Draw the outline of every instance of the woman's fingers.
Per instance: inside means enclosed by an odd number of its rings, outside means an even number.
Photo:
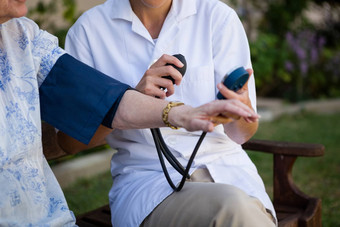
[[[221,114],[226,116],[233,117],[233,115],[237,115],[241,117],[252,117],[250,116],[258,117],[254,110],[251,109],[251,108],[240,101],[236,99],[229,99],[227,100],[217,100],[205,105],[210,105],[210,110],[206,110],[210,117],[211,116],[217,116]]]
[[[246,70],[251,77],[254,71],[252,70],[254,69],[249,68],[247,69]]]
[[[170,76],[173,78],[174,82],[174,84],[179,85],[183,77],[179,71],[172,66],[173,65],[179,68],[182,68],[184,65],[179,59],[173,56],[165,54],[163,54],[157,61],[150,66],[150,69],[155,69],[155,68],[160,70],[158,75],[162,77],[165,76]]]
[[[181,83],[182,77],[181,73],[179,71],[169,64],[173,64],[177,67],[183,67],[183,63],[174,56],[167,55],[163,55],[163,56],[150,66],[150,67],[144,74],[142,78],[139,82],[136,87],[137,90],[145,94],[156,97],[164,99],[166,97],[171,96],[174,92],[174,86],[173,81],[163,77],[169,76],[173,79],[175,84],[178,85]]]
[[[201,130],[208,131],[212,131],[214,126],[218,124],[226,124],[238,119],[243,118],[248,122],[254,122],[258,120],[260,116],[256,113],[250,108],[246,105],[239,101],[240,100],[217,100],[201,106],[196,108],[191,109],[191,113],[186,114],[187,123],[184,124],[186,129],[190,131]]]
[[[184,65],[179,59],[173,56],[165,54],[163,54],[160,58],[151,65],[150,68],[156,67],[160,67],[165,65],[168,64],[172,64],[180,68],[182,68]]]
[[[241,88],[236,92],[233,91],[227,88],[223,83],[219,83],[217,86],[217,87],[222,95],[227,99],[238,99],[243,102],[247,104],[249,100],[246,99],[249,99],[248,94],[248,85],[249,77],[248,79],[242,88]],[[253,73],[253,70],[250,68],[246,70],[251,77]]]
[[[174,86],[171,81],[166,79],[152,76],[147,76],[143,78],[142,78],[135,88],[139,91],[147,95],[160,98],[163,99],[168,96],[172,95],[174,92]]]
[[[235,100],[219,100],[212,104],[220,106],[222,106],[217,108],[213,107],[212,107],[215,111],[210,113],[209,117],[212,122],[216,124],[226,124],[234,120],[238,120],[242,117],[243,118],[248,122],[253,122],[258,121],[258,120],[260,116],[254,111],[246,105],[238,100],[234,99]],[[211,114],[215,114],[216,115],[211,115]]]

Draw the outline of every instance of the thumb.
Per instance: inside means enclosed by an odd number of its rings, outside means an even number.
[[[252,70],[254,69],[249,68],[245,70],[250,74],[248,75],[252,75],[254,71]]]
[[[218,85],[217,83],[217,87],[221,94],[227,99],[235,99],[237,96],[237,94],[233,91],[227,88],[223,83],[219,83]]]

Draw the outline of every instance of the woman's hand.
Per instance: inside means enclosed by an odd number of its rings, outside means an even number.
[[[171,96],[174,92],[174,86],[171,80],[161,77],[166,76],[171,76],[174,80],[176,85],[179,85],[182,79],[182,76],[180,72],[170,65],[166,64],[172,64],[180,68],[183,67],[183,63],[174,56],[164,54],[153,64],[150,67],[145,73],[139,83],[137,85],[135,89],[147,95],[160,98],[161,99],[165,99],[165,97]]]
[[[249,78],[248,80],[241,89],[240,89],[236,92],[233,91],[229,89],[221,83],[220,82],[217,86],[222,95],[227,99],[237,99],[239,100],[248,106],[251,107],[251,104],[249,96],[248,88],[248,84]],[[248,72],[251,77],[253,73],[253,70],[251,69],[247,69]]]
[[[227,99],[236,99],[247,105],[248,107],[252,108],[251,102],[249,96],[248,88],[248,84],[249,78],[248,80],[241,89],[240,89],[236,92],[233,91],[227,88],[223,83],[219,83],[217,86],[217,87],[222,95]],[[248,72],[251,77],[253,73],[253,70],[251,69],[247,69]],[[250,118],[245,118],[246,121],[250,123],[251,122],[253,122],[254,121]],[[227,114],[222,114],[223,116],[230,117],[234,118],[234,117]]]
[[[189,106],[180,106],[172,108],[169,114],[169,119],[170,124],[180,127],[182,127],[189,131],[194,131],[201,130],[209,132],[213,131],[214,127],[217,124],[214,120],[216,116],[219,116],[222,112],[226,115],[232,116],[235,118],[243,118],[249,121],[254,122],[258,120],[259,116],[249,107],[240,101],[235,99],[231,100],[216,100],[196,108],[193,108]]]
[[[248,117],[240,118],[236,116],[233,116],[228,113],[224,113],[222,115],[236,119],[233,121],[223,123],[225,133],[233,140],[238,144],[242,144],[247,141],[256,133],[258,126],[258,120],[259,115],[255,114],[258,116],[257,118]],[[221,94],[228,99],[233,99],[237,100],[241,102],[248,107],[252,109],[251,101],[250,101],[248,89],[248,83],[249,79],[242,88],[236,92],[232,91],[227,88],[221,83],[217,85],[218,88]],[[252,76],[254,70],[250,69],[247,69],[248,73]]]

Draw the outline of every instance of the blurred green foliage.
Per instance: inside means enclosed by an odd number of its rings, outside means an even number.
[[[261,12],[261,16],[256,28],[256,38],[250,40],[253,66],[255,73],[258,96],[282,98],[294,102],[309,99],[331,98],[340,97],[340,74],[338,69],[340,64],[340,3],[336,1],[302,0],[267,0],[263,1],[253,0],[248,0],[246,6],[249,10],[240,10],[244,13],[240,16],[246,23],[252,20],[252,11]],[[311,10],[320,15],[322,19],[318,19],[321,23],[317,24],[308,17],[306,13]]]
[[[48,31],[53,34],[59,38],[59,43],[61,47],[64,47],[65,39],[67,32],[70,27],[77,19],[80,15],[76,13],[77,8],[75,0],[69,0],[55,1],[51,0],[49,1],[43,0],[39,0],[34,7],[29,9],[28,17],[32,18],[40,27]]]

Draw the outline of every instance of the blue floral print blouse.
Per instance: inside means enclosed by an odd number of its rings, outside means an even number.
[[[75,226],[75,217],[68,207],[66,201],[59,185],[42,153],[40,108],[39,101],[39,88],[55,63],[64,52],[58,45],[57,38],[46,32],[39,29],[34,22],[26,18],[11,19],[0,26],[0,226]]]

